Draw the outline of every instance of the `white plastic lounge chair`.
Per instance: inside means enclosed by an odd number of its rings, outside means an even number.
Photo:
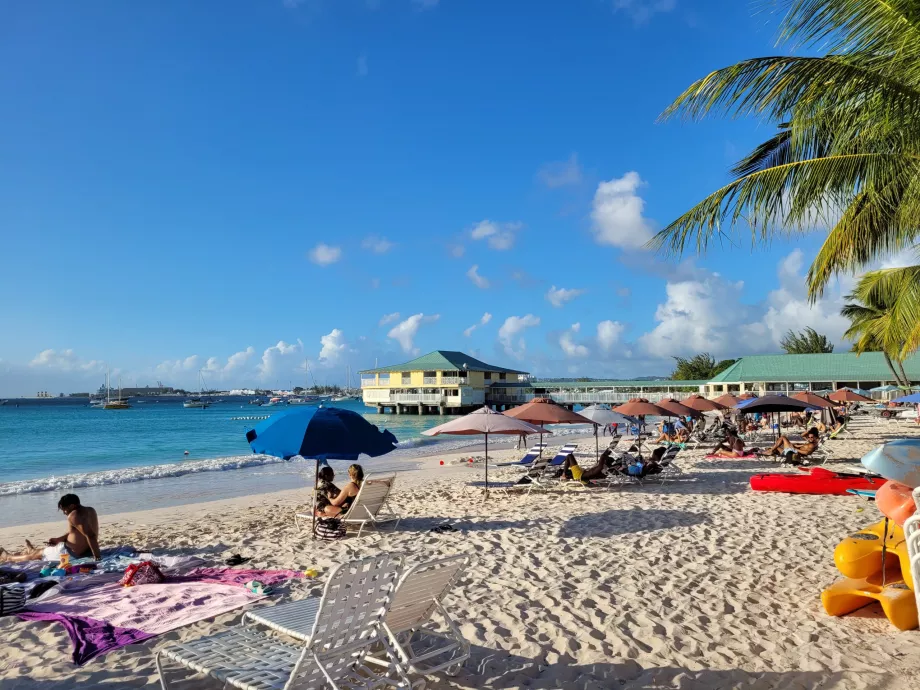
[[[392,647],[411,674],[428,675],[446,669],[458,667],[470,657],[470,647],[441,603],[443,599],[453,588],[469,561],[468,556],[461,554],[413,566],[405,572],[396,588],[390,607],[384,620],[383,627],[389,637]],[[447,631],[435,631],[429,624],[436,611],[447,626]],[[377,657],[368,657],[368,662],[377,662]]]
[[[502,463],[496,463],[494,467],[503,467],[512,466],[529,467],[540,457],[543,449],[545,449],[547,444],[542,444],[538,443],[531,447],[525,455],[518,461]]]
[[[468,562],[468,556],[461,554],[413,566],[400,577],[383,623],[383,629],[388,636],[393,650],[411,674],[426,675],[461,665],[469,656],[469,645],[440,602],[454,586]],[[315,597],[285,604],[257,609],[246,613],[244,619],[271,629],[301,642],[309,641],[320,600]],[[447,632],[436,631],[427,626],[435,612],[439,613],[448,628]],[[390,660],[378,654],[366,658],[367,663],[389,666]]]
[[[395,474],[378,477],[369,474],[363,482],[349,509],[338,517],[346,525],[358,525],[357,537],[360,537],[365,526],[370,523],[376,527],[381,524],[393,522],[394,531],[402,518],[388,509],[387,501],[395,480]],[[300,528],[302,520],[306,524],[312,524],[312,516],[308,513],[295,513],[295,522]]]
[[[309,621],[301,621],[310,631],[306,639],[294,645],[251,628],[240,627],[218,634],[163,648],[156,654],[156,665],[163,690],[169,690],[161,662],[167,659],[198,672],[204,673],[228,686],[249,690],[288,690],[292,688],[329,688],[345,690],[391,687],[410,688],[410,683],[406,671],[382,630],[382,621],[390,606],[402,561],[402,556],[381,553],[374,556],[340,565],[332,571]],[[391,658],[386,669],[365,664],[368,649],[380,643]]]

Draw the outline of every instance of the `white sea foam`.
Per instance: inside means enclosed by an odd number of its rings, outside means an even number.
[[[230,470],[263,466],[286,462],[280,458],[264,455],[242,455],[202,460],[124,468],[104,471],[56,476],[0,484],[0,496],[55,491],[74,488],[129,483],[152,479],[175,477],[198,473]]]

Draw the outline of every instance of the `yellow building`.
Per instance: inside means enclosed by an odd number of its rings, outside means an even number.
[[[504,387],[528,382],[530,377],[527,372],[493,366],[460,352],[450,351],[435,351],[403,364],[373,369],[360,372],[364,405],[377,408],[378,412],[453,414],[469,411],[486,403],[486,391],[493,386]]]

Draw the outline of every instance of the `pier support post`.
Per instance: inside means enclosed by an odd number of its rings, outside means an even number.
[[[377,404],[376,409],[377,410],[377,414],[384,414],[385,410],[384,406],[381,404]]]
[[[444,405],[439,405],[438,408],[438,413],[441,417],[442,416],[445,414],[445,409]]]

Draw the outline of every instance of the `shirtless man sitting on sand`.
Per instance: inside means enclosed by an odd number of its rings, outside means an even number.
[[[68,494],[59,499],[58,508],[67,516],[68,532],[62,536],[49,539],[45,548],[37,548],[27,540],[25,550],[17,554],[10,554],[0,548],[0,562],[21,562],[35,560],[56,560],[61,554],[66,553],[72,558],[82,558],[93,557],[97,560],[101,558],[98,540],[98,517],[94,508],[80,505],[80,499],[74,494]]]

